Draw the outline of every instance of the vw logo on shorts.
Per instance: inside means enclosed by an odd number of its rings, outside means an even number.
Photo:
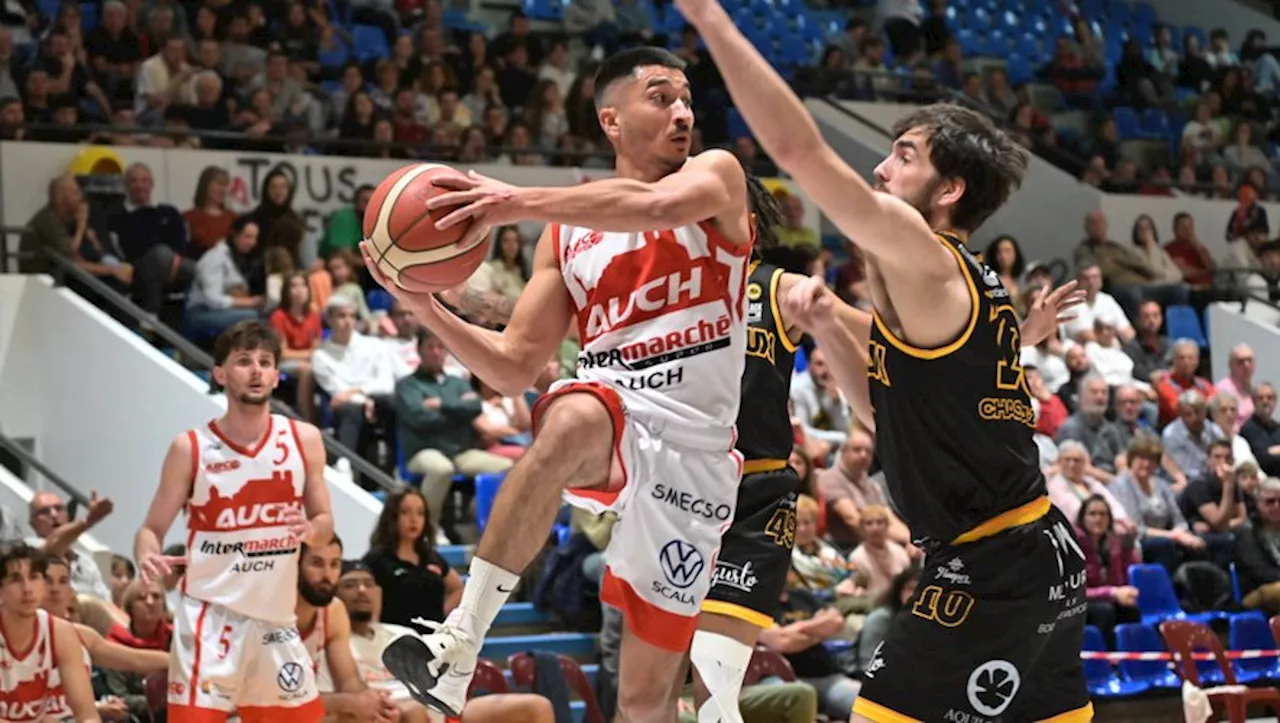
[[[282,665],[277,675],[277,682],[280,688],[286,692],[295,692],[301,687],[304,679],[304,672],[302,666],[295,662],[288,662]]]
[[[665,577],[672,586],[681,589],[685,589],[691,586],[698,578],[705,568],[705,562],[702,556],[694,546],[682,540],[676,539],[667,543],[660,551],[660,564]]]

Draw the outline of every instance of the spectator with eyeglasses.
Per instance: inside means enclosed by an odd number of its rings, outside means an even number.
[[[79,520],[70,520],[66,504],[52,492],[36,492],[29,503],[29,523],[36,536],[26,540],[27,544],[42,550],[47,554],[66,558],[70,568],[72,588],[78,593],[93,595],[105,601],[112,600],[111,590],[94,561],[77,553],[73,547],[80,537],[113,511],[113,502],[108,498],[99,498],[95,492],[91,497],[85,517]]]
[[[1256,511],[1252,516],[1251,524],[1236,529],[1234,559],[1239,579],[1244,608],[1263,610],[1268,616],[1280,614],[1280,479],[1270,476],[1261,482],[1256,493]]]

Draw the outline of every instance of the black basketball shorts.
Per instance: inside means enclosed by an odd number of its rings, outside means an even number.
[[[1065,517],[1052,506],[1041,518],[965,544],[939,546],[925,555],[920,583],[913,599],[899,612],[864,673],[864,682],[853,712],[878,723],[954,721],[969,723],[1022,723],[1051,720],[1060,723],[1092,720],[1092,709],[1080,658],[1086,610],[1083,557]]]
[[[713,573],[712,586],[701,610],[744,620],[765,628],[772,626],[789,570],[796,529],[796,503],[800,481],[795,471],[788,466],[776,470],[745,474],[740,484],[734,521],[723,536]]]

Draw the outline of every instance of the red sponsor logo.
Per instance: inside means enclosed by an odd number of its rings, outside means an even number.
[[[43,717],[47,706],[47,699],[43,696],[33,700],[0,700],[0,720],[16,723],[26,721],[34,721]]]
[[[564,263],[570,263],[575,257],[599,244],[603,238],[603,233],[596,231],[592,231],[572,242],[565,254],[565,258]]]
[[[630,364],[651,358],[673,357],[677,359],[680,352],[728,337],[732,329],[732,319],[727,315],[722,315],[713,321],[701,320],[681,330],[668,333],[623,346],[621,350],[622,360]]]
[[[168,685],[168,692],[170,696],[179,697],[185,696],[186,691],[186,687],[184,683],[180,681],[171,681]]]
[[[235,530],[276,526],[284,524],[284,513],[291,509],[301,509],[300,494],[295,490],[293,471],[278,470],[268,478],[248,480],[231,498],[222,496],[217,486],[210,486],[209,499],[204,505],[192,505],[189,509],[189,528],[194,531],[212,531],[223,532]]]
[[[238,459],[229,460],[211,463],[205,466],[205,470],[206,474],[217,474],[235,471],[240,468],[240,463]]]

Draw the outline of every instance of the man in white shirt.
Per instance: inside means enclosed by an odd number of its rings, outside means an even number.
[[[70,521],[66,504],[55,494],[48,492],[36,492],[29,501],[29,523],[36,536],[25,541],[29,546],[42,550],[47,554],[63,558],[68,561],[72,587],[79,594],[92,595],[110,603],[112,599],[111,592],[94,560],[76,553],[73,547],[80,537],[113,511],[112,500],[93,495],[84,519]]]
[[[316,382],[329,397],[337,439],[348,448],[357,451],[375,425],[389,445],[395,438],[394,407],[393,393],[396,381],[397,361],[388,345],[380,340],[355,332],[356,307],[349,299],[334,295],[326,305],[325,312],[332,334],[312,353],[312,367]]]
[[[793,379],[790,394],[794,417],[798,419],[803,429],[809,454],[815,457],[826,457],[844,442],[848,434],[851,418],[850,409],[834,383],[822,349],[815,348],[810,355],[807,371],[796,374]]]
[[[342,563],[342,573],[336,594],[345,606],[350,623],[350,645],[357,668],[365,684],[372,690],[384,691],[401,710],[401,721],[426,721],[441,723],[445,718],[415,702],[403,683],[395,679],[382,663],[382,651],[394,640],[413,631],[401,626],[379,622],[382,592],[369,569],[361,560],[347,560]],[[554,715],[550,702],[541,696],[525,694],[494,694],[470,699],[462,712],[461,723],[554,723]],[[322,671],[317,680],[323,691],[326,681]]]
[[[170,37],[158,53],[142,63],[138,72],[135,111],[141,120],[158,123],[163,112],[168,106],[176,101],[193,74],[193,68],[187,63],[186,42],[182,37]]]
[[[1086,301],[1072,311],[1077,316],[1063,325],[1063,330],[1067,336],[1080,343],[1085,343],[1094,340],[1094,319],[1100,319],[1115,328],[1116,333],[1123,342],[1127,342],[1134,337],[1135,332],[1129,319],[1115,298],[1102,291],[1103,284],[1102,271],[1096,263],[1088,263],[1079,270],[1079,286],[1086,294]]]

